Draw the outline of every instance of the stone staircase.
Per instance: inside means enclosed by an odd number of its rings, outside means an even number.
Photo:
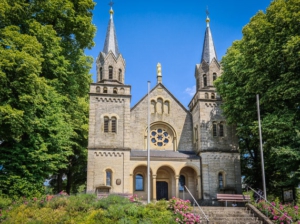
[[[263,224],[263,222],[261,221],[251,213],[252,212],[245,207],[218,207],[208,206],[206,207],[201,207],[202,209],[209,219],[209,224]],[[198,207],[194,207],[194,213],[200,215],[202,219],[202,223],[206,223],[206,221],[203,217],[202,213],[199,211]]]

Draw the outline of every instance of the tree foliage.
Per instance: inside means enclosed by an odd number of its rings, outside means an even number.
[[[53,174],[69,172],[71,177],[76,172],[84,173],[86,160],[88,113],[88,91],[91,80],[89,73],[92,59],[84,54],[84,48],[92,48],[95,28],[92,24],[92,11],[95,3],[91,0],[81,0],[77,1],[65,0],[32,1],[16,0],[1,0],[0,5],[0,156],[0,190],[5,194],[28,195],[38,192],[43,192],[43,182]],[[71,189],[72,181],[70,177],[69,190]]]
[[[243,29],[243,38],[233,43],[222,60],[223,75],[215,82],[218,91],[224,100],[223,111],[230,123],[237,123],[237,131],[240,141],[242,164],[242,171],[246,178],[247,183],[261,186],[261,171],[256,101],[256,94],[260,95],[260,103],[264,154],[267,186],[272,186],[271,190],[281,186],[290,185],[298,185],[300,181],[300,137],[298,133],[300,126],[300,62],[300,0],[277,0],[272,2],[265,12],[259,11]]]

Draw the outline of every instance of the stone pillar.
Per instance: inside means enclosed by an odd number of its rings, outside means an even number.
[[[198,199],[202,199],[201,196],[201,190],[202,192],[201,185],[201,177],[199,174],[197,177],[197,181],[198,189],[197,187],[198,195]]]
[[[176,175],[175,178],[175,192],[176,190],[175,194],[176,198],[179,198],[179,175]]]
[[[152,188],[152,192],[153,194],[152,193],[153,197],[152,200],[156,201],[156,175],[152,175],[152,186],[153,184]]]
[[[129,177],[129,190],[128,188],[129,192],[127,193],[133,194],[134,189],[133,188],[133,174],[130,174]]]

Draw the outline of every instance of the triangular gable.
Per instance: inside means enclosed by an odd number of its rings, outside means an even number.
[[[180,101],[178,101],[176,97],[161,83],[158,83],[157,85],[150,90],[150,94],[151,93],[160,86],[172,97],[172,100],[173,98],[175,102],[176,101],[179,106],[183,108],[182,109],[188,113],[190,113],[189,110],[188,110],[182,105]],[[135,109],[147,96],[149,94],[147,94],[139,100],[131,109],[131,111]]]

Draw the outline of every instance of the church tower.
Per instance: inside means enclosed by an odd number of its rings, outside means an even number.
[[[239,193],[241,189],[240,159],[237,147],[238,143],[235,134],[235,127],[228,125],[225,118],[222,114],[221,107],[222,102],[221,97],[217,94],[214,82],[222,73],[222,69],[218,61],[210,27],[210,21],[207,11],[206,27],[200,64],[197,64],[195,70],[196,88],[196,92],[193,98],[189,104],[189,108],[193,117],[193,146],[195,151],[201,158],[202,182],[203,195],[204,199],[212,199],[218,192],[226,192]]]
[[[88,169],[87,190],[88,192],[96,187],[107,192],[109,188],[102,188],[105,182],[102,178],[104,176],[111,175],[112,170],[108,168],[108,171],[100,171],[100,165],[109,162],[105,156],[110,155],[116,156],[115,162],[120,163],[119,159],[124,159],[118,156],[120,155],[124,155],[124,151],[128,151],[130,132],[130,115],[131,85],[125,85],[125,61],[122,55],[119,51],[113,19],[113,13],[112,4],[111,2],[110,15],[110,19],[108,25],[104,47],[100,53],[96,60],[97,78],[97,82],[90,85],[89,129],[88,152]],[[95,179],[94,176],[97,171],[106,173],[99,179]],[[95,186],[95,181],[99,183],[102,186]]]

